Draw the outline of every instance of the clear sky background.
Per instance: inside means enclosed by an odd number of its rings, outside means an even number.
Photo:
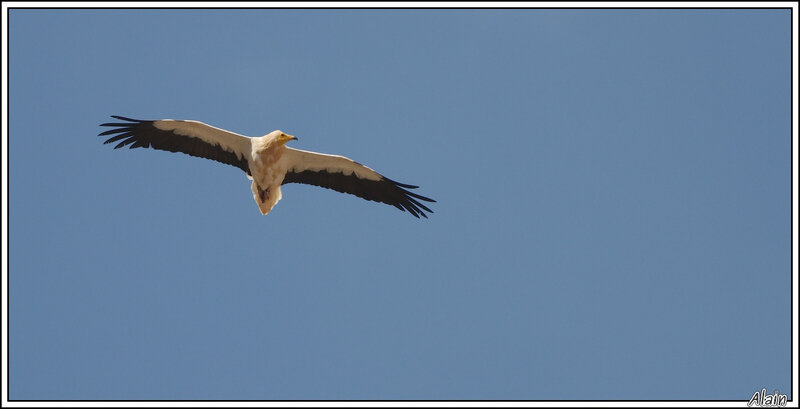
[[[790,10],[11,10],[9,19],[10,177],[10,399],[625,399],[748,400],[756,390],[790,392],[790,341]],[[245,175],[237,168],[179,154],[144,149],[114,150],[97,135],[111,114],[144,119],[193,119],[254,137],[279,128],[300,138],[290,146],[350,157],[437,200],[430,219],[419,220],[392,207],[310,186],[285,185],[282,200],[268,216],[260,216]]]

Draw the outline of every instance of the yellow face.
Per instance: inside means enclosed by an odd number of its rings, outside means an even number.
[[[281,132],[281,133],[277,138],[277,143],[281,145],[285,144],[291,140],[296,140],[297,138],[291,135]]]

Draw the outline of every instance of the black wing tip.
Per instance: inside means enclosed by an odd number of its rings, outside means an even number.
[[[115,115],[111,115],[111,117],[117,119],[135,123],[148,122],[144,120],[142,120],[134,119],[126,117]]]
[[[422,209],[412,204],[404,204],[400,207],[402,211],[408,211],[410,214],[419,219],[421,216],[428,219],[428,215],[425,213],[435,213],[431,210],[426,208]]]
[[[426,219],[428,219],[428,215],[423,211],[417,208],[412,209],[414,210],[410,209],[408,210],[412,215],[418,219],[420,219],[420,215],[421,216]],[[432,211],[428,210],[429,213],[433,213]]]
[[[427,219],[428,217],[427,213],[433,214],[435,212],[418,201],[419,200],[435,203],[436,200],[411,192],[405,189],[417,189],[419,186],[401,183],[388,178],[384,177],[385,180],[393,184],[403,195],[403,199],[398,207],[401,211],[408,211],[410,214],[419,219],[421,216]]]
[[[420,186],[406,184],[395,181],[384,176],[383,179],[391,183],[400,188],[409,189],[416,189]],[[409,194],[419,199],[424,200],[430,202],[437,202],[434,200],[420,195],[415,193],[406,191]]]
[[[123,123],[115,122],[108,122],[100,124],[100,126],[106,126],[121,127],[132,126],[141,123],[150,122],[154,122],[150,120],[141,120],[115,115],[111,115],[111,117],[118,120],[127,121]]]
[[[113,128],[99,133],[98,136],[111,136],[102,143],[107,144],[121,140],[123,140],[113,148],[118,149],[132,143],[134,144],[130,148],[138,147],[144,145],[136,143],[136,138],[133,134],[135,127],[139,124],[152,121],[139,120],[117,115],[111,115],[112,118],[123,121],[128,121],[123,123],[117,122],[109,122],[100,124],[100,126],[115,127]]]
[[[387,177],[383,176],[383,180],[384,179],[400,187],[410,189],[415,189],[419,187],[420,186],[406,184],[398,182]]]

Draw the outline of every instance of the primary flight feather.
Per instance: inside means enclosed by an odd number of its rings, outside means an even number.
[[[260,137],[248,137],[195,121],[185,120],[139,120],[118,116],[111,116],[121,122],[100,124],[112,128],[99,134],[99,136],[111,136],[104,143],[118,142],[115,149],[127,146],[131,148],[146,147],[173,152],[181,152],[194,156],[210,159],[242,169],[252,181],[251,188],[255,200],[262,214],[266,215],[282,197],[281,185],[289,183],[300,183],[314,185],[358,196],[364,199],[389,204],[418,218],[434,212],[420,201],[435,202],[434,200],[409,191],[418,186],[403,184],[387,178],[367,167],[342,156],[317,153],[289,148],[284,144],[297,138],[277,130]]]

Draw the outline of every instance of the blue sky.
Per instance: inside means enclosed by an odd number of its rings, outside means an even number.
[[[748,400],[756,390],[790,392],[790,176],[790,10],[11,10],[9,21],[9,165],[10,399],[507,399],[538,400],[589,399]],[[97,135],[110,114],[145,119],[193,119],[254,137],[278,128],[299,137],[295,148],[346,155],[437,200],[429,220],[418,220],[392,207],[309,186],[286,185],[281,203],[262,217],[240,169],[188,156],[152,150],[114,150]]]

